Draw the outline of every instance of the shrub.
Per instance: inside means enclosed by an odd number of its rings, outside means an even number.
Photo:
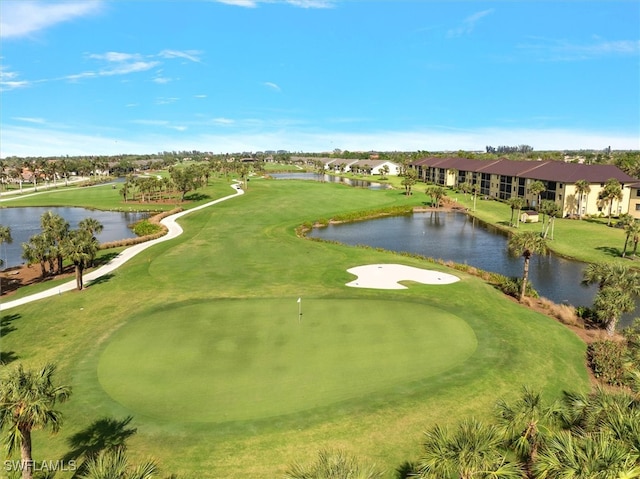
[[[589,365],[596,377],[611,385],[620,386],[625,384],[625,377],[627,372],[625,366],[626,344],[622,342],[616,342],[608,340],[594,342],[590,344],[587,350],[587,357]]]
[[[147,218],[136,223],[133,228],[134,233],[138,236],[145,236],[155,234],[161,231],[161,225],[157,223],[151,223]]]

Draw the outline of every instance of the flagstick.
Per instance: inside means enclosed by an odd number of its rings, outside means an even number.
[[[298,301],[299,308],[298,309],[298,316],[299,324],[301,321],[301,317],[302,313],[301,308],[301,298],[299,298]]]

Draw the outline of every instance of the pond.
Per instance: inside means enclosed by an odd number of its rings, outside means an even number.
[[[0,208],[0,225],[10,226],[13,242],[9,244],[3,243],[0,247],[0,257],[4,262],[3,268],[18,266],[24,263],[22,257],[22,243],[27,242],[31,236],[41,232],[40,223],[40,218],[43,213],[50,211],[63,217],[69,222],[71,229],[77,228],[78,222],[83,219],[90,217],[95,219],[103,225],[104,229],[97,237],[100,242],[116,241],[136,236],[130,226],[142,219],[148,218],[151,214],[140,212],[124,212],[104,211],[73,207],[18,207],[14,208]]]
[[[391,185],[362,179],[354,179],[332,175],[313,173],[275,173],[270,175],[272,178],[280,180],[289,180],[293,179],[304,180],[308,180],[321,182],[345,184],[349,186],[361,188],[367,188],[373,190],[387,189],[391,188]]]
[[[473,266],[488,271],[499,273],[510,277],[522,275],[523,259],[510,256],[507,250],[507,236],[496,228],[484,225],[476,219],[460,212],[422,212],[404,216],[388,217],[351,223],[337,224],[315,229],[307,236],[354,245],[366,245],[393,251],[414,253],[424,256]],[[544,256],[536,255],[531,259],[529,276],[532,284],[539,294],[555,302],[580,306],[590,306],[597,289],[596,284],[588,287],[580,285],[585,263],[569,260],[551,254]],[[624,316],[621,325],[631,324],[631,317]]]

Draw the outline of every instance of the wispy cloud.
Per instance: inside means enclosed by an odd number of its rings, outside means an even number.
[[[527,52],[527,58],[535,58],[539,61],[579,61],[611,56],[621,56],[638,55],[640,52],[640,40],[623,40],[611,41],[600,39],[591,42],[577,43],[561,39],[532,38],[530,42],[519,45],[519,49]]]
[[[159,97],[161,98],[157,98],[155,103],[158,105],[163,105],[170,104],[174,103],[180,99],[176,97]]]
[[[488,9],[481,11],[477,12],[465,18],[459,26],[455,28],[451,29],[447,31],[447,37],[452,38],[464,36],[471,34],[480,20],[490,14],[493,13],[494,9]]]
[[[7,91],[28,86],[29,86],[31,82],[24,80],[18,80],[19,74],[16,72],[8,70],[6,66],[0,65],[0,91]]]
[[[286,4],[300,8],[331,8],[335,6],[335,0],[213,0],[214,2],[223,4],[248,8],[255,8],[259,6],[259,4]]]
[[[13,117],[13,119],[18,121],[36,124],[45,124],[46,122],[43,118],[27,117]]]
[[[272,82],[264,82],[263,84],[267,87],[275,91],[281,92],[281,88],[276,84]]]
[[[190,61],[200,63],[201,61],[200,56],[203,52],[196,50],[187,50],[183,51],[175,50],[163,50],[157,55],[163,58],[179,58],[186,59]]]
[[[54,25],[81,17],[98,13],[103,9],[103,2],[98,0],[67,1],[63,2],[35,1],[25,0],[21,1],[0,1],[0,38],[13,38],[26,36],[48,28]]]
[[[203,99],[203,98],[207,98],[207,95],[205,94],[198,94],[193,96],[196,98]]]

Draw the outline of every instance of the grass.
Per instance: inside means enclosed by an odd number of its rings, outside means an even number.
[[[156,457],[164,474],[175,473],[181,478],[279,478],[288,464],[314,457],[320,447],[340,448],[383,466],[391,479],[397,466],[418,456],[422,432],[435,422],[454,422],[467,415],[486,416],[497,398],[516,394],[524,382],[556,398],[562,390],[587,390],[588,378],[584,363],[585,344],[560,324],[514,303],[478,279],[455,271],[462,281],[445,287],[413,284],[406,290],[382,291],[344,287],[354,277],[345,270],[363,264],[388,262],[452,272],[445,267],[388,252],[299,239],[294,229],[305,221],[388,207],[422,203],[422,196],[405,197],[400,191],[373,191],[310,181],[251,181],[247,194],[181,218],[184,235],[145,250],[108,279],[81,292],[73,292],[4,312],[2,348],[30,367],[50,360],[58,363],[60,380],[73,386],[73,397],[61,407],[66,419],[60,434],[37,433],[33,438],[36,459],[56,459],[68,453],[73,435],[94,430],[103,418],[121,420],[132,414],[137,433],[129,442],[129,452],[134,462]],[[144,379],[152,397],[139,402],[127,385]],[[455,353],[439,354],[434,335],[445,345],[459,338],[462,344],[447,348]],[[297,297],[303,297],[303,322],[297,326]],[[211,186],[217,192],[231,192],[224,180]],[[156,361],[134,356],[142,346]],[[137,366],[152,369],[136,378]],[[255,348],[246,356],[247,341]],[[297,358],[297,364],[285,364],[288,358]]]
[[[564,257],[586,262],[614,262],[637,267],[631,258],[621,258],[625,238],[624,232],[621,228],[607,227],[607,218],[586,218],[581,220],[562,218],[556,218],[555,223],[554,240],[548,239],[548,246],[556,253]],[[542,223],[521,223],[518,229],[507,226],[511,216],[511,209],[508,204],[499,201],[478,199],[476,203],[476,210],[470,213],[486,223],[503,229],[510,232],[525,231],[531,231],[542,232]],[[448,196],[455,199],[467,207],[472,208],[473,203],[471,195],[449,190]],[[617,223],[614,217],[612,224]]]
[[[462,319],[433,307],[418,304],[356,299],[330,300],[304,299],[304,322],[299,319],[296,300],[289,298],[190,302],[186,304],[172,304],[155,311],[143,311],[114,335],[101,355],[98,366],[98,378],[101,386],[116,400],[138,414],[171,421],[177,415],[181,421],[198,422],[254,421],[324,407],[340,401],[361,401],[362,397],[439,374],[464,362],[475,351],[476,341],[474,333]],[[186,405],[183,400],[184,390],[189,390],[194,398]],[[399,306],[404,314],[399,317],[393,313]]]

